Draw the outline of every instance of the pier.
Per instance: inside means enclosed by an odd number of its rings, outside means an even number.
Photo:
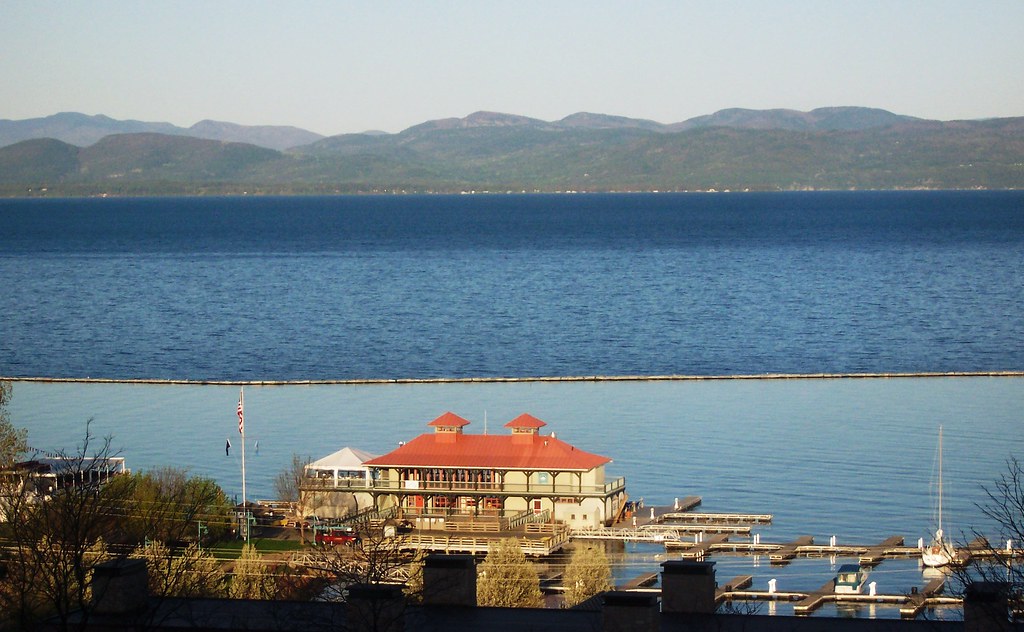
[[[673,507],[642,508],[630,524],[618,523],[613,527],[582,532],[574,531],[571,537],[583,539],[614,539],[661,543],[668,549],[680,550],[682,559],[703,560],[714,554],[766,555],[772,566],[788,565],[796,557],[844,557],[857,559],[862,567],[875,567],[888,559],[920,557],[921,549],[904,545],[904,537],[895,535],[873,544],[840,544],[833,535],[827,544],[815,544],[813,536],[805,535],[788,542],[763,542],[759,534],[751,534],[751,526],[771,524],[772,516],[768,514],[720,513],[699,513]],[[836,593],[836,579],[832,577],[817,589],[808,592],[777,590],[774,579],[770,581],[768,590],[751,590],[753,575],[741,575],[715,588],[715,606],[730,602],[759,601],[792,603],[794,615],[803,616],[811,615],[825,604],[836,603],[875,605],[897,608],[902,619],[916,619],[926,607],[941,605],[960,605],[963,601],[957,597],[943,595],[946,576],[933,579],[922,587],[913,586],[907,594],[877,594],[875,581],[865,585],[862,593]],[[966,560],[973,556],[985,557],[994,553],[987,540],[979,537],[958,551],[959,559]],[[640,589],[656,576],[652,574],[639,577],[628,585],[630,589]],[[1010,548],[1009,542],[999,555],[1017,558],[1024,556],[1024,550]],[[691,506],[699,505],[699,499],[691,498]]]
[[[623,511],[619,520],[612,527],[593,527],[572,529],[572,539],[603,540],[661,543],[667,547],[686,548],[685,557],[699,557],[713,546],[728,541],[728,536],[750,536],[754,525],[771,524],[771,514],[715,513],[699,513],[689,511],[703,502],[700,496],[688,496],[681,499],[677,497],[671,507],[646,507],[637,503],[630,511]]]
[[[808,592],[776,591],[773,587],[766,591],[756,591],[746,590],[752,585],[752,577],[748,575],[734,578],[715,591],[716,605],[732,601],[785,601],[796,602],[793,606],[795,615],[807,616],[827,603],[883,604],[898,607],[902,619],[915,619],[926,606],[939,604],[956,605],[962,603],[959,598],[942,596],[945,578],[940,577],[931,581],[921,590],[913,589],[911,594],[835,593],[835,580],[831,579],[814,591]]]
[[[776,550],[769,553],[769,558],[772,563],[787,562],[797,556],[798,550],[802,547],[808,546],[813,544],[813,536],[802,536],[792,542],[780,545]]]
[[[688,548],[682,553],[682,557],[686,559],[703,560],[708,552],[709,552],[716,546],[724,543],[728,541],[728,536],[721,534],[717,534],[703,540]]]
[[[860,556],[859,560],[861,565],[873,566],[877,565],[887,556],[897,553],[903,544],[903,538],[898,536],[892,536],[879,544],[870,548]],[[917,549],[914,549],[916,555]]]
[[[679,521],[695,525],[718,525],[725,524],[764,525],[770,524],[773,518],[771,514],[714,513],[699,513],[674,510],[656,516],[663,522]]]
[[[945,577],[939,577],[928,583],[921,591],[913,592],[907,599],[905,603],[900,609],[901,618],[911,619],[916,617],[935,596],[942,592],[944,587]]]

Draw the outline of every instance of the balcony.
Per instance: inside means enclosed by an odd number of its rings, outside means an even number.
[[[625,490],[625,478],[621,477],[602,485],[581,485],[526,483],[511,483],[456,481],[391,480],[379,479],[368,481],[362,478],[358,479],[315,478],[307,477],[302,480],[301,487],[302,491],[332,491],[377,493],[388,492],[403,494],[422,494],[455,492],[460,494],[514,496],[533,495],[579,497],[606,497]]]

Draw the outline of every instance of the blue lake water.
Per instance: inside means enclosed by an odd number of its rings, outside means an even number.
[[[1024,370],[1024,193],[905,193],[85,200],[0,200],[0,376],[261,380],[526,376],[993,371]],[[931,530],[935,445],[940,424],[946,431],[947,523],[955,533],[972,529],[997,537],[975,507],[1012,454],[1020,457],[1024,377],[395,384],[246,387],[249,495],[269,497],[273,480],[295,453],[320,457],[348,444],[379,454],[427,429],[425,424],[448,409],[471,420],[475,431],[502,432],[501,425],[524,411],[538,416],[563,440],[614,459],[608,474],[626,476],[630,497],[667,505],[677,496],[701,495],[706,510],[773,513],[774,525],[760,530],[768,541],[812,534],[817,541],[874,542],[900,534],[911,544]],[[241,494],[235,410],[238,387],[16,382],[10,415],[40,450],[73,449],[90,417],[95,435],[110,435],[135,469],[178,464],[216,479],[232,494]],[[719,578],[753,572],[757,588],[778,576],[781,589],[817,589],[833,572],[831,560],[802,560],[782,569],[748,558],[717,558]],[[872,574],[884,593],[924,584],[915,562],[889,560]],[[667,555],[661,548],[630,545],[616,564],[619,578],[651,570]],[[223,455],[227,437],[237,444],[230,457]]]
[[[1007,370],[1024,368],[1024,252],[1024,192],[908,192],[895,193],[465,196],[51,200],[0,200],[0,314],[0,375],[120,378],[289,379],[586,375],[625,375]]]
[[[273,496],[272,478],[289,464],[293,452],[318,458],[347,445],[381,454],[428,429],[425,424],[448,409],[471,420],[470,432],[505,432],[501,425],[525,411],[549,422],[546,429],[583,449],[610,456],[609,476],[626,476],[628,493],[648,504],[669,505],[676,496],[701,495],[707,511],[773,513],[773,525],[756,529],[765,541],[787,541],[804,534],[823,544],[834,534],[841,543],[870,544],[901,534],[910,546],[933,529],[937,428],[945,427],[946,530],[969,540],[974,530],[1000,542],[999,529],[981,518],[976,507],[1011,455],[1022,454],[1021,413],[1024,408],[1024,378],[974,377],[970,378],[909,378],[614,382],[277,386],[246,386],[247,482],[250,497]],[[96,436],[111,435],[134,469],[174,464],[217,479],[231,494],[240,495],[239,441],[234,410],[239,388],[230,386],[103,384],[56,384],[15,382],[12,418],[30,429],[30,441],[38,448],[72,447],[68,440],[81,437],[87,417]],[[720,579],[753,573],[756,588],[764,589],[769,578],[778,578],[780,590],[812,590],[823,584],[843,560],[800,560],[785,568],[771,567],[766,559],[714,556]],[[926,582],[915,560],[886,561],[871,574],[882,592],[905,592]],[[620,581],[654,570],[671,555],[655,545],[631,545],[615,560]],[[875,609],[874,616],[898,616],[896,609]],[[223,453],[226,438],[235,444],[230,458]],[[845,614],[872,615],[867,608]]]

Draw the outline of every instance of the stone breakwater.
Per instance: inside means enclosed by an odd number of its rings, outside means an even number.
[[[651,375],[531,376],[515,377],[413,378],[384,378],[301,380],[204,380],[172,379],[123,379],[80,377],[65,378],[49,377],[0,377],[0,381],[49,383],[75,383],[173,385],[258,386],[319,385],[425,384],[565,382],[645,382],[742,380],[860,379],[902,378],[983,377],[1024,377],[1024,371],[977,371],[973,372],[901,372],[869,373],[788,373],[713,375]]]

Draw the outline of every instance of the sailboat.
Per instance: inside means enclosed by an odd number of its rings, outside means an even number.
[[[937,510],[938,525],[934,537],[929,545],[922,549],[922,563],[928,567],[942,567],[958,561],[958,555],[951,541],[944,536],[942,518],[943,520],[943,485],[942,462],[943,447],[942,442],[943,437],[941,425],[939,429],[938,454],[938,501]]]

